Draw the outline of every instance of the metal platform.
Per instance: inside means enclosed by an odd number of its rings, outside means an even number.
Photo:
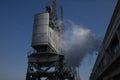
[[[49,53],[41,52],[42,53],[38,52],[40,53],[33,53],[29,55],[28,56],[28,67],[26,76],[26,80],[66,80],[64,79],[71,80],[75,80],[74,78],[76,77],[69,71],[68,67],[65,66],[64,59],[64,55],[57,54],[53,53]]]
[[[63,64],[64,56],[62,55],[60,55],[52,53],[33,53],[29,55],[28,56],[28,68],[27,73],[26,80],[41,80],[41,78],[45,77],[46,79],[51,80],[50,78],[52,78],[52,80],[59,80],[58,77],[59,79],[63,68]]]

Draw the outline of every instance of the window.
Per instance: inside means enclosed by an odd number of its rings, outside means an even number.
[[[112,41],[111,44],[110,48],[111,52],[117,54],[120,49],[120,43],[116,34],[114,35],[116,36],[114,36]]]
[[[104,57],[106,56],[104,56],[101,61],[103,63],[100,63],[104,66],[102,67],[106,66],[107,62],[106,58]]]

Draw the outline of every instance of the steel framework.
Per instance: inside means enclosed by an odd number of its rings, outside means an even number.
[[[68,67],[67,68],[64,61],[64,56],[61,52],[61,50],[59,54],[50,44],[42,45],[44,44],[40,44],[32,46],[34,48],[35,52],[29,54],[28,57],[28,66],[26,76],[26,80],[66,80],[64,79],[71,80],[76,80],[75,77],[75,75],[70,71]],[[57,0],[52,0],[52,4],[51,6],[47,6],[46,8],[48,13],[49,13],[50,17],[49,27],[52,27],[53,31],[55,30],[60,34],[61,31],[59,29],[57,24],[56,26],[57,22]],[[59,37],[61,36],[57,36]]]
[[[64,59],[64,55],[57,54],[54,52],[35,52],[29,55],[28,56],[28,67],[26,76],[26,80],[65,80],[63,79],[75,80],[75,75],[71,72],[70,71],[68,68],[68,67],[65,66]]]

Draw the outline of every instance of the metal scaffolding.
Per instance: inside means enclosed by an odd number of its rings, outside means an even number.
[[[57,54],[53,52],[37,52],[33,53],[29,55],[28,56],[28,67],[26,76],[26,80],[62,80],[66,79],[71,80],[75,80],[75,75],[70,71],[69,71],[68,67],[65,66],[64,59],[64,55]]]

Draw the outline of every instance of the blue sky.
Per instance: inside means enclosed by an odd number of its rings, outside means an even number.
[[[0,0],[0,45],[1,43],[0,50],[0,80],[24,80],[27,68],[27,52],[31,50],[31,42],[32,34],[33,22],[34,14],[39,13],[43,11],[45,11],[45,9],[43,9],[45,4],[49,4],[47,3],[51,1],[49,0]],[[117,0],[72,0],[59,0],[59,5],[62,5],[64,10],[64,18],[70,20],[71,20],[75,23],[81,25],[81,24],[85,26],[85,27],[89,29],[98,36],[102,39],[103,38],[114,10]],[[83,64],[80,68],[81,72],[80,72],[82,76],[82,80],[88,80],[88,75],[84,75],[85,73],[89,73],[90,71],[90,67],[87,66],[92,66],[86,61],[90,59],[92,64],[93,62],[94,64],[94,60],[92,60],[92,57],[95,58],[95,55],[92,56],[90,57],[91,56],[85,57],[87,58],[83,60]],[[85,72],[84,70],[85,68]]]

